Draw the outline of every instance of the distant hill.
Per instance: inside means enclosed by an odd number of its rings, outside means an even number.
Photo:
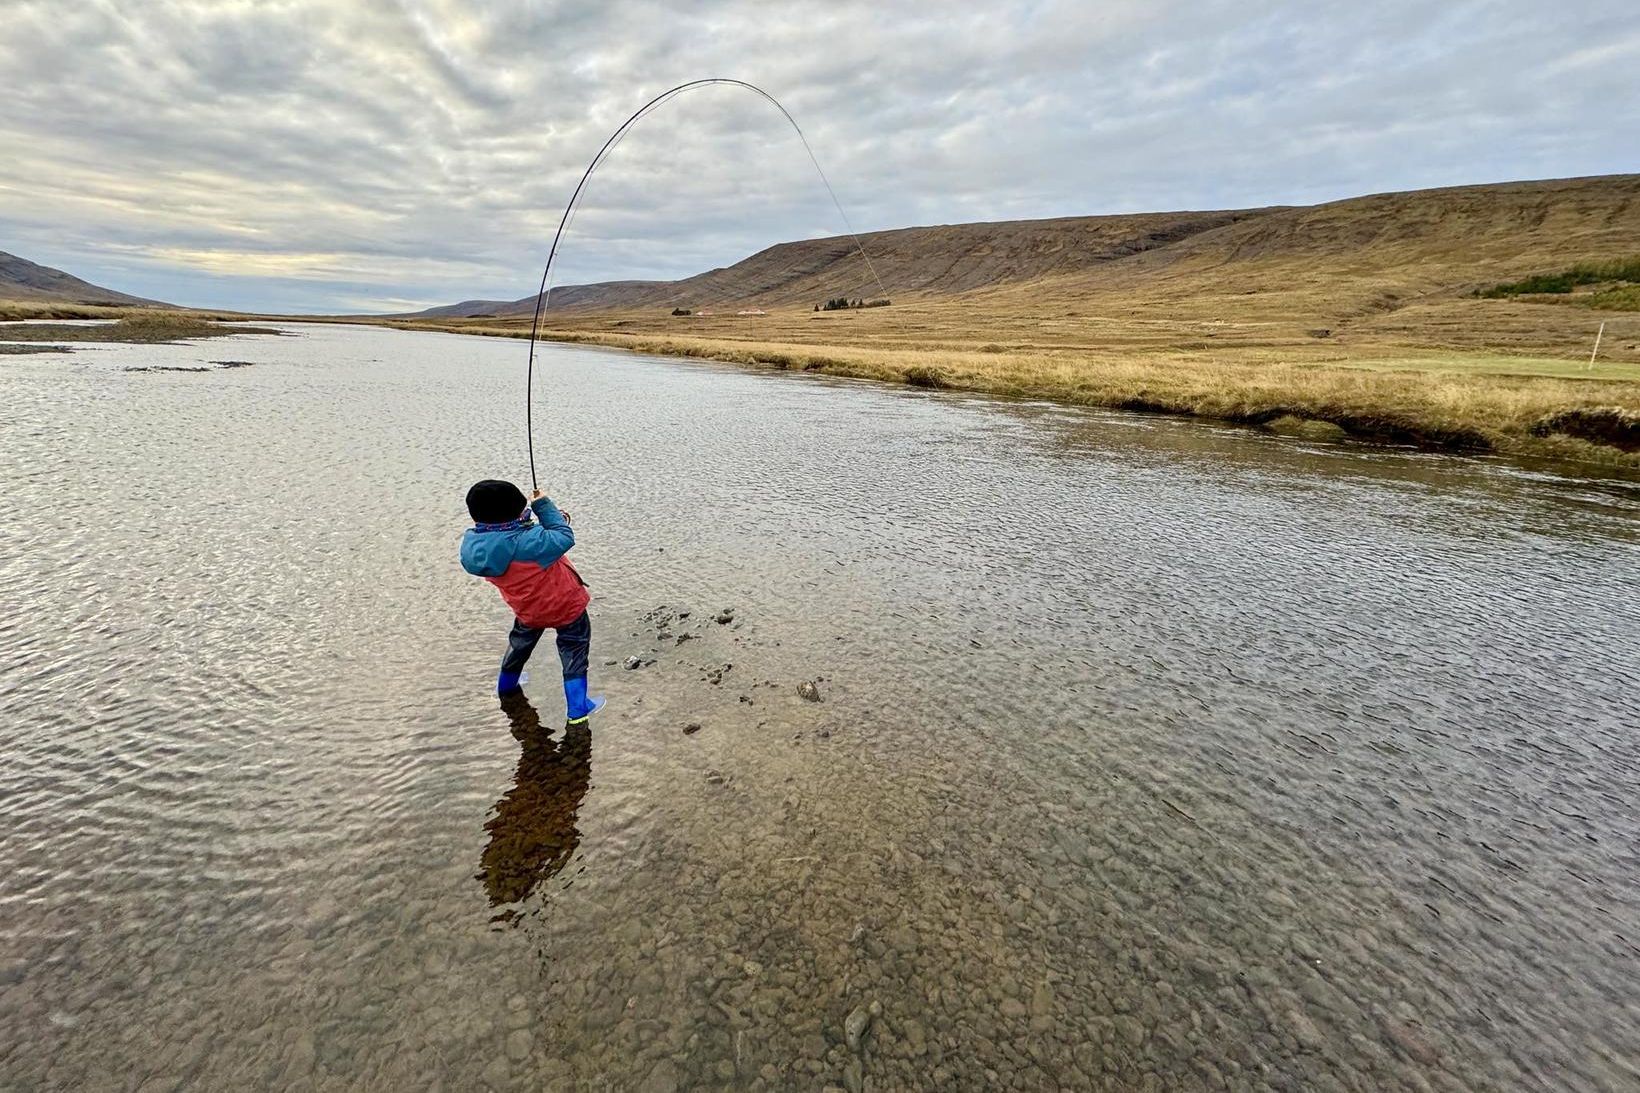
[[[888,294],[951,295],[992,286],[1081,271],[1260,214],[1263,210],[1119,215],[918,227],[861,234],[861,241]],[[883,294],[850,237],[835,237],[776,244],[736,264],[677,281],[620,281],[552,288],[552,310],[588,311],[741,305],[805,307],[834,296],[873,297]],[[511,316],[533,312],[536,298],[533,294],[514,301],[472,301],[421,311],[416,317]]]
[[[0,301],[115,306],[171,307],[175,306],[122,293],[86,282],[61,270],[37,264],[5,252],[0,252]]]
[[[675,282],[651,281],[615,281],[590,285],[553,287],[550,306],[555,310],[578,307],[588,310],[602,310],[626,306],[642,306],[655,294],[670,288]],[[432,308],[416,313],[417,317],[438,318],[532,315],[537,296],[531,295],[516,301],[472,300]]]
[[[1492,184],[1375,195],[1304,207],[1080,217],[908,228],[867,234],[861,238],[890,298],[911,299],[1018,297],[1084,299],[1115,294],[1134,306],[1233,299],[1236,314],[1257,313],[1261,297],[1281,298],[1283,309],[1304,302],[1320,318],[1393,310],[1415,296],[1464,292],[1485,282],[1551,269],[1566,262],[1640,254],[1640,174],[1588,178]],[[629,311],[673,308],[810,307],[833,296],[869,297],[881,294],[850,238],[836,237],[779,244],[728,267],[674,282],[622,281],[553,289],[553,312]],[[471,301],[418,313],[418,317],[527,316],[536,304],[533,294],[514,301]]]

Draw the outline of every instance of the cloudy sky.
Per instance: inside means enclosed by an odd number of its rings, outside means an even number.
[[[1632,0],[1361,0],[1250,4],[1242,0],[1022,0],[968,3],[555,0],[0,0],[0,248],[128,292],[201,306],[310,312],[402,309],[475,297],[519,297],[532,290],[563,203],[593,152],[634,108],[675,82],[726,75],[761,84],[799,120],[857,228],[1111,212],[1307,203],[1385,190],[1640,170],[1640,28]],[[769,105],[738,89],[714,87],[684,95],[642,121],[595,178],[561,253],[554,282],[691,275],[788,238],[838,234],[842,225],[795,137]]]

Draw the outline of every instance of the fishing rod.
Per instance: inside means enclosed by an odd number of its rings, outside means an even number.
[[[539,490],[533,447],[533,369],[541,320],[550,300],[550,276],[560,241],[573,217],[578,202],[589,180],[634,125],[645,116],[676,96],[701,87],[719,85],[739,87],[754,93],[773,106],[792,127],[820,178],[849,235],[883,297],[889,295],[805,135],[795,119],[777,99],[759,87],[748,82],[730,78],[703,78],[678,85],[656,96],[631,115],[610,136],[589,164],[578,182],[562,215],[551,245],[539,288],[531,326],[526,382],[526,429],[532,489]]]

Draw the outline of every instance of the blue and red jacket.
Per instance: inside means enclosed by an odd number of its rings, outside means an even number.
[[[533,522],[528,513],[503,524],[479,524],[465,531],[459,553],[464,570],[494,583],[521,623],[532,628],[560,628],[578,620],[591,598],[587,588],[565,555],[574,544],[574,532],[551,500],[543,497],[529,504],[540,523]]]

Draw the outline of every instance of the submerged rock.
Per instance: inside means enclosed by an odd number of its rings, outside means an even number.
[[[811,702],[821,702],[821,695],[817,683],[813,681],[803,681],[798,684],[797,692],[800,697]]]
[[[675,1062],[668,1058],[664,1058],[658,1061],[638,1089],[643,1093],[676,1093],[679,1088],[679,1078]]]
[[[727,624],[733,621],[736,613],[734,607],[726,607],[719,612],[715,617],[715,621],[720,624]]]
[[[846,1016],[844,1028],[845,1040],[849,1048],[857,1054],[862,1051],[863,1038],[868,1030],[873,1016],[866,1006],[858,1005]]]
[[[1278,434],[1313,440],[1340,440],[1348,435],[1344,428],[1330,421],[1288,414],[1277,417],[1265,423],[1265,429]]]
[[[692,735],[698,732],[703,726],[697,722],[692,722],[685,725],[682,731],[684,735]]]

